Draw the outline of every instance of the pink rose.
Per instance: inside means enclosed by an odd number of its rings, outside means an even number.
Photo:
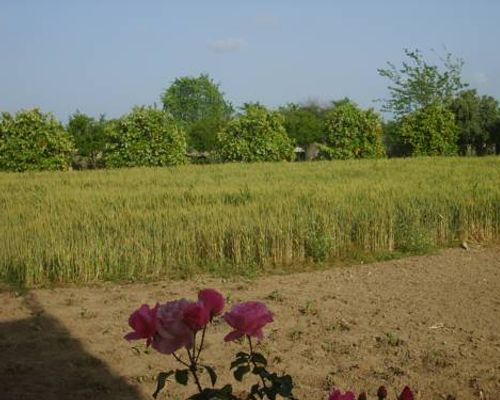
[[[132,313],[129,318],[129,326],[134,330],[123,337],[130,341],[130,340],[147,339],[146,342],[148,346],[155,334],[156,330],[156,321],[158,306],[160,305],[156,304],[154,308],[150,308],[149,305],[143,304],[141,307]]]
[[[342,394],[340,390],[334,390],[329,396],[329,400],[356,400],[356,397],[354,393],[350,391],[348,391],[343,394]]]
[[[210,321],[215,316],[220,314],[224,308],[224,299],[223,295],[214,289],[208,289],[210,288],[201,290],[198,294],[198,299],[204,304],[208,311],[210,316]]]
[[[269,311],[266,305],[260,302],[250,301],[236,304],[232,307],[231,311],[224,314],[224,319],[234,330],[224,337],[224,341],[233,341],[245,335],[256,337],[262,340],[263,336],[262,328],[268,323],[273,321],[272,313]]]
[[[403,390],[398,398],[398,400],[413,400],[414,398],[413,394],[411,390],[408,386],[405,386]]]
[[[191,303],[186,306],[184,310],[183,318],[185,323],[195,332],[200,330],[204,328],[208,323],[210,319],[209,312],[203,303],[199,302],[197,303]]]
[[[183,299],[180,300],[168,302],[159,306],[157,314],[157,324],[156,322],[157,331],[152,343],[153,348],[162,353],[167,354],[171,354],[183,347],[192,348],[194,341],[194,334],[192,328],[184,321],[184,313],[187,307],[193,303]]]

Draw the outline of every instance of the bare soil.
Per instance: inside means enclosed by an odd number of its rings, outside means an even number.
[[[304,399],[324,399],[332,386],[368,391],[372,399],[379,384],[388,385],[392,396],[406,384],[414,388],[419,399],[444,399],[449,393],[459,399],[500,399],[500,247],[445,250],[436,255],[408,258],[390,262],[334,268],[326,271],[266,277],[250,281],[242,279],[227,280],[201,277],[188,281],[162,282],[120,285],[111,283],[92,287],[41,289],[22,294],[5,291],[0,294],[0,398],[7,400],[36,399],[151,399],[157,372],[176,366],[171,358],[148,350],[139,342],[129,343],[121,338],[128,331],[127,320],[130,312],[143,303],[162,302],[180,297],[195,298],[198,288],[214,287],[222,291],[230,302],[257,300],[265,301],[275,314],[275,322],[266,327],[266,339],[258,346],[268,357],[275,370],[290,373],[295,379],[297,397]],[[223,344],[223,337],[230,329],[222,322],[214,325],[209,333],[204,361],[215,366],[221,383],[229,381],[228,367],[233,353],[245,348],[239,343]],[[188,393],[172,384],[160,398],[179,398]]]

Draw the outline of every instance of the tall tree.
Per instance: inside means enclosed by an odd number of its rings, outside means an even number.
[[[181,122],[189,137],[189,145],[197,150],[212,150],[216,142],[216,135],[218,131],[222,129],[230,117],[233,110],[231,104],[224,99],[224,94],[216,83],[206,74],[202,74],[197,77],[187,76],[178,78],[166,89],[162,95],[163,108],[172,115],[177,121]]]
[[[498,119],[498,101],[490,96],[479,96],[476,90],[467,90],[460,93],[453,101],[450,107],[455,116],[459,131],[459,135],[458,142],[461,154],[466,154],[469,149],[474,149],[477,155],[482,155],[486,154],[488,150],[488,146],[494,144],[494,137],[497,119]]]
[[[388,61],[388,67],[378,69],[378,73],[392,82],[388,88],[390,95],[382,107],[383,111],[392,112],[397,117],[411,113],[421,108],[434,104],[450,104],[455,95],[468,85],[462,82],[461,72],[463,64],[462,60],[456,58],[449,53],[441,60],[441,65],[431,64],[425,60],[421,51],[404,49],[408,61],[403,62],[401,67],[397,67]]]

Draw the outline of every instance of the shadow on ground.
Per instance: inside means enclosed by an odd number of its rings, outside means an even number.
[[[102,361],[86,352],[79,341],[71,337],[67,329],[57,320],[44,312],[43,308],[32,295],[27,295],[25,304],[31,312],[31,317],[26,319],[0,323],[0,398],[7,400],[26,400],[79,399],[118,399],[137,400],[142,398],[138,392],[123,379],[112,373]]]

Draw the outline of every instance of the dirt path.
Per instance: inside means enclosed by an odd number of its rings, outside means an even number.
[[[121,339],[128,330],[127,319],[130,311],[142,303],[161,302],[179,297],[194,298],[200,287],[216,287],[233,301],[257,299],[267,302],[276,317],[260,347],[278,371],[286,371],[295,377],[298,397],[304,399],[324,399],[329,388],[334,385],[373,392],[379,384],[400,389],[406,382],[416,389],[420,399],[443,399],[449,393],[460,399],[500,399],[500,247],[469,250],[448,250],[432,256],[416,257],[390,262],[333,269],[328,271],[262,278],[254,281],[199,278],[189,282],[166,282],[126,285],[107,284],[90,288],[66,288],[36,290],[23,297],[10,293],[0,293],[0,391],[2,399],[149,399],[154,389],[154,377],[158,371],[174,365],[168,357],[145,353],[143,345],[135,346]],[[228,380],[227,368],[232,354],[242,348],[237,344],[222,344],[222,337],[229,329],[222,323],[214,326],[208,340],[209,351],[205,353],[206,361],[215,365],[223,383]]]

